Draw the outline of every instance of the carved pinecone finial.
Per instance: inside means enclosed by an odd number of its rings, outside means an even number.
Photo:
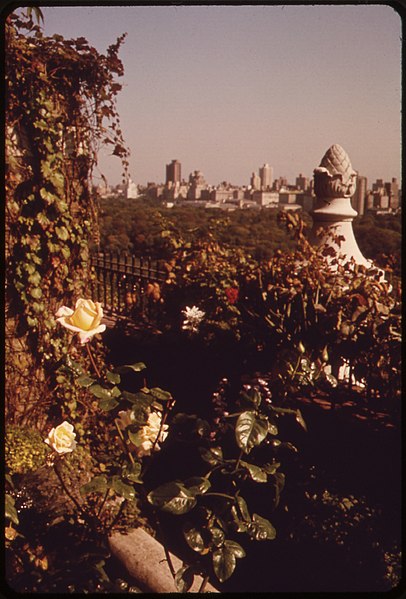
[[[357,173],[353,169],[348,155],[340,145],[334,143],[327,151],[323,157],[319,166],[314,171],[314,187],[316,196],[321,197],[350,197],[354,194],[356,187],[356,179]]]

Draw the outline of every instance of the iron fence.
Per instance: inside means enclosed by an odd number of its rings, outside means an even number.
[[[100,252],[91,255],[90,262],[92,271],[91,284],[92,297],[97,301],[101,302],[105,313],[110,316],[122,316],[142,318],[144,320],[151,320],[155,318],[162,300],[162,295],[167,273],[158,260],[153,260],[148,257],[138,257],[124,253]]]

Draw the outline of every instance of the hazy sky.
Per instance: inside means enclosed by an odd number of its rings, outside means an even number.
[[[175,158],[182,162],[182,176],[187,179],[192,170],[201,170],[208,184],[217,184],[224,180],[239,185],[248,184],[251,173],[267,162],[274,168],[274,177],[285,176],[292,183],[300,172],[311,178],[325,151],[334,143],[340,144],[349,154],[353,167],[368,178],[369,186],[377,179],[400,178],[401,60],[401,19],[394,9],[384,5],[334,5],[154,6],[44,7],[44,34],[60,33],[67,38],[84,37],[102,53],[125,31],[129,34],[119,53],[125,69],[118,105],[124,134],[131,151],[130,172],[136,183],[165,181],[165,165]],[[120,183],[121,166],[117,157],[101,157],[100,166],[110,184]]]

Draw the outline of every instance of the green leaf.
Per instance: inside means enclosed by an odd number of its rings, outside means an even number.
[[[160,401],[167,401],[173,399],[172,394],[159,388],[151,388],[150,391],[151,395],[156,399]]]
[[[159,487],[149,493],[147,497],[148,501],[153,505],[163,510],[174,514],[179,515],[189,512],[195,506],[197,501],[181,483],[175,482],[170,482],[159,486]]]
[[[101,410],[106,411],[110,411],[119,405],[119,403],[116,399],[112,398],[104,398],[100,400],[98,404]]]
[[[111,481],[111,486],[116,493],[121,496],[128,500],[134,500],[136,495],[135,490],[133,486],[126,483],[122,480],[120,476],[114,475]]]
[[[189,522],[186,522],[183,526],[183,534],[188,545],[196,552],[200,553],[206,549],[206,545],[204,541],[203,537],[200,531],[196,528]]]
[[[244,452],[248,454],[254,446],[258,446],[266,437],[268,432],[268,421],[265,419],[257,418],[254,412],[250,411],[241,413],[237,421],[235,429],[235,436],[237,444]]]
[[[85,374],[83,374],[76,379],[76,383],[81,386],[86,388],[92,385],[95,381],[93,378]]]
[[[219,547],[223,545],[225,537],[225,535],[224,531],[217,527],[211,527],[210,530],[211,535],[213,544],[217,547]]]
[[[69,237],[69,232],[65,226],[61,226],[63,227],[55,227],[55,231],[59,239],[60,239],[63,241],[67,241]]]
[[[199,447],[198,450],[203,460],[213,466],[218,464],[223,461],[223,453],[221,447],[210,447],[212,448]]]
[[[213,552],[212,556],[213,568],[216,575],[219,581],[223,582],[229,578],[232,574],[236,566],[236,557],[233,552],[228,550],[226,546],[223,546]]]
[[[276,538],[276,531],[272,524],[266,519],[262,517],[257,514],[253,514],[252,521],[248,526],[248,534],[253,538],[258,541],[268,540],[272,540]]]
[[[33,287],[35,288],[31,289],[30,294],[34,299],[40,299],[42,296],[42,289],[38,287]]]
[[[108,488],[107,477],[104,475],[98,475],[91,480],[80,487],[80,495],[86,495],[94,492],[101,493],[105,493]]]
[[[121,377],[118,373],[109,371],[108,373],[107,371],[106,377],[109,382],[113,384],[119,384],[121,381]]]
[[[187,593],[193,584],[194,578],[194,572],[192,566],[184,566],[178,570],[175,575],[174,580],[176,588],[179,593]]]
[[[125,399],[130,402],[134,404],[138,404],[147,407],[152,404],[154,400],[152,396],[140,391],[136,393],[131,393],[127,391],[123,391],[122,394]]]
[[[202,477],[192,477],[184,481],[184,485],[190,493],[194,496],[204,494],[211,486],[209,479]]]
[[[143,482],[141,478],[140,479],[141,469],[141,465],[138,461],[133,464],[125,464],[122,470],[122,476],[127,479],[134,483],[141,483]]]
[[[101,386],[100,384],[94,384],[89,387],[89,391],[98,398],[100,399],[104,399],[109,400],[112,398],[112,394],[110,390]]]
[[[7,494],[5,496],[5,517],[10,520],[15,524],[17,525],[19,524],[19,520],[16,508],[15,507],[15,501],[14,499],[11,495]]]
[[[114,367],[114,372],[117,373],[122,374],[127,373],[132,371],[136,372],[139,372],[145,369],[146,369],[146,365],[142,362],[138,362],[130,365],[122,365],[115,368]]]
[[[307,432],[307,426],[303,418],[301,411],[298,408],[296,411],[296,421],[301,425],[303,429]]]
[[[244,468],[247,469],[252,479],[253,480],[257,482],[263,483],[267,482],[267,473],[261,468],[255,465],[242,461],[240,461],[240,465]]]
[[[268,432],[273,435],[277,435],[278,433],[278,429],[276,425],[270,421],[268,421]]]
[[[247,402],[255,407],[259,407],[262,398],[260,393],[257,389],[253,388],[249,389],[240,393],[240,397]]]

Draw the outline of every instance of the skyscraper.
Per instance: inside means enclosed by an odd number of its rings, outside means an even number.
[[[357,173],[356,189],[354,194],[351,199],[351,203],[353,208],[357,211],[360,216],[365,213],[365,206],[367,191],[367,178],[358,174]]]
[[[177,160],[172,160],[171,164],[166,165],[166,184],[171,183],[175,184],[181,182],[181,163]]]
[[[261,181],[261,189],[264,190],[270,189],[272,185],[273,173],[273,169],[266,162],[259,170],[259,174]]]

